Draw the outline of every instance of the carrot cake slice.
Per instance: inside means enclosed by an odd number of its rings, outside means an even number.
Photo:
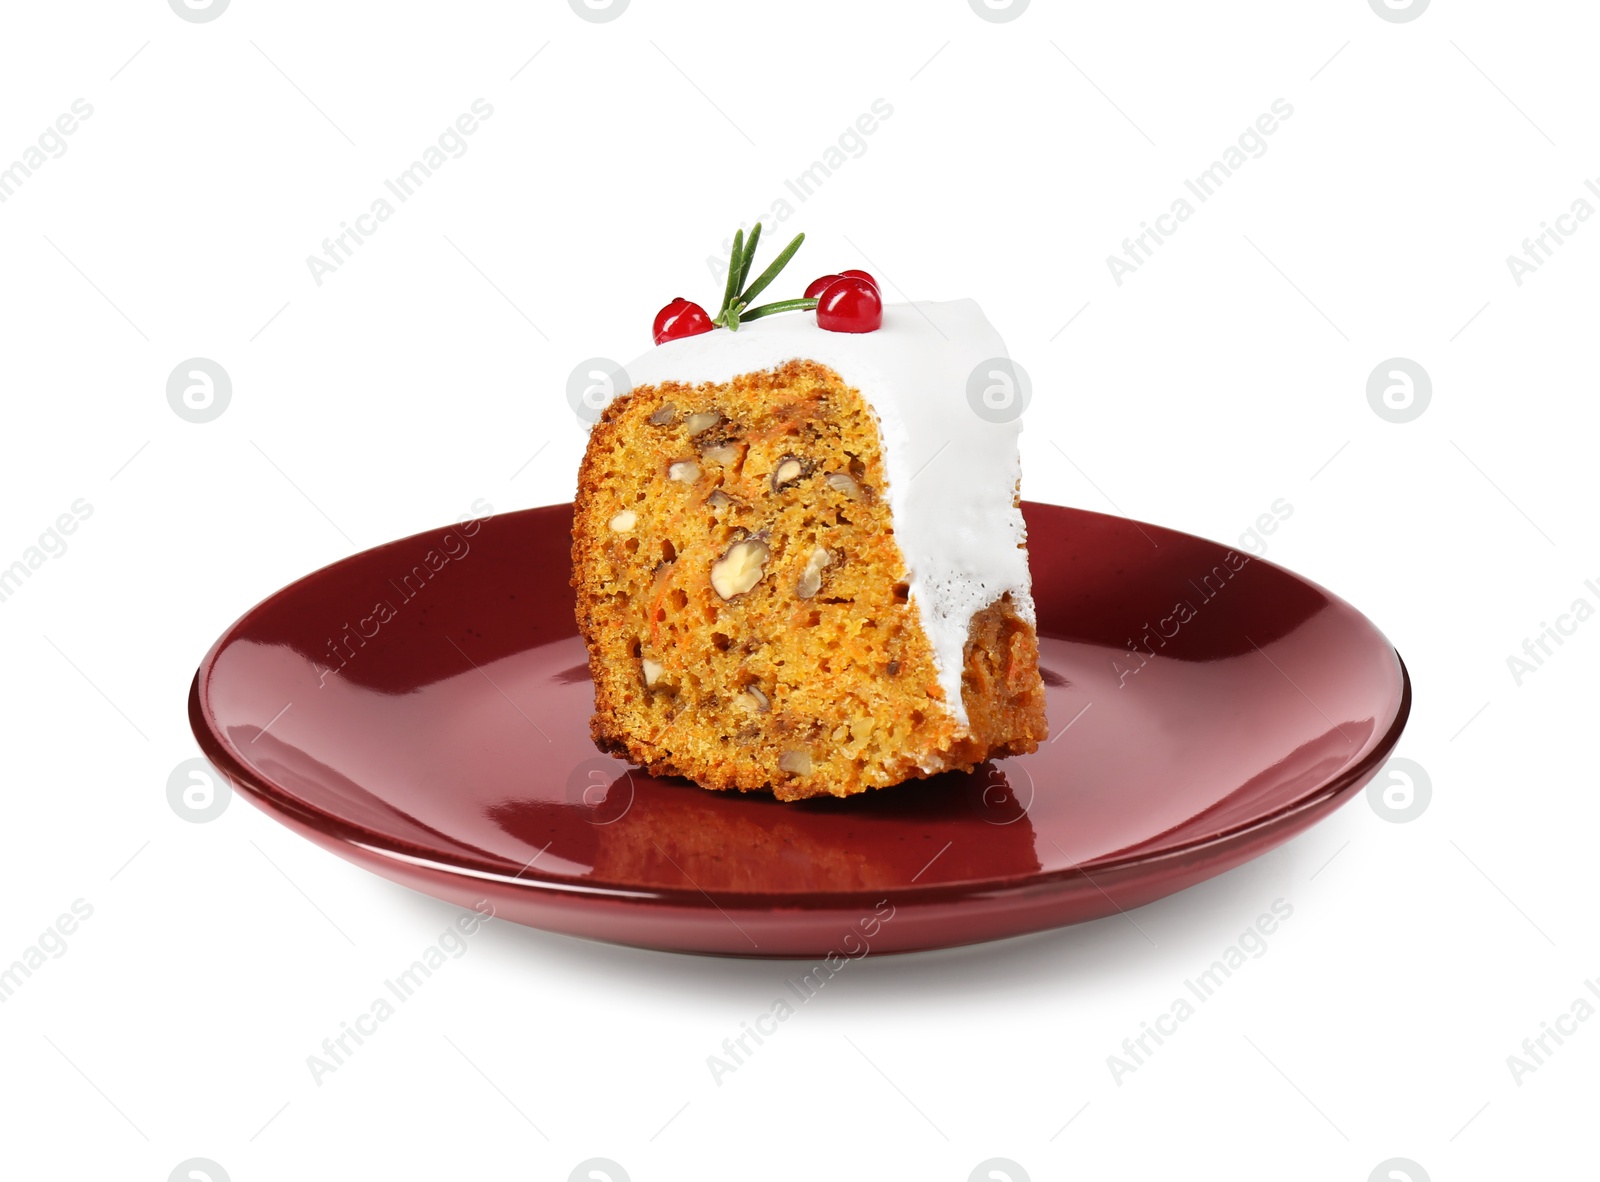
[[[592,732],[597,744],[661,774],[679,774],[709,789],[770,790],[781,800],[847,795],[1035,749],[1047,731],[1019,488],[1018,417],[983,413],[968,378],[1005,360],[1004,344],[973,301],[883,306],[871,276],[852,271],[769,314],[750,308],[747,258],[715,320],[682,300],[662,310],[656,348],[626,367],[632,390],[607,406],[591,435],[578,480],[571,576],[595,689]],[[661,334],[661,319],[686,320],[691,331]],[[828,298],[844,281],[850,299]]]

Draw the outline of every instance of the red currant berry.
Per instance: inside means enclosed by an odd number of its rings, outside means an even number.
[[[882,300],[876,287],[858,276],[840,276],[822,292],[817,309],[817,324],[827,331],[850,333],[863,333],[876,330],[882,325],[883,313]]]
[[[829,285],[840,277],[839,275],[829,274],[820,277],[812,281],[805,290],[804,298],[818,298]]]
[[[653,342],[658,345],[667,341],[700,334],[711,331],[714,326],[706,312],[700,305],[678,296],[656,314],[653,326]]]
[[[865,281],[877,290],[879,286],[875,278],[869,273],[863,270],[857,269],[850,269],[839,272],[839,277],[854,277],[859,278]]]

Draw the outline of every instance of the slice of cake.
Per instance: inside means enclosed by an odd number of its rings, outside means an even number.
[[[972,301],[850,308],[830,321],[827,293],[814,319],[808,298],[792,316],[718,314],[724,326],[670,339],[626,368],[633,390],[610,404],[594,428],[581,469],[575,508],[573,585],[596,693],[592,730],[596,743],[660,774],[680,774],[710,789],[771,790],[780,800],[851,794],[1035,749],[1047,732],[1018,485],[1018,421],[993,422],[968,399],[969,378],[982,363],[1005,358],[1003,343]],[[818,322],[875,326],[828,330]]]

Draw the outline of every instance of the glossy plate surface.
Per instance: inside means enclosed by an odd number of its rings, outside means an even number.
[[[571,506],[549,506],[422,534],[358,554],[298,581],[251,610],[218,641],[199,668],[190,696],[190,721],[204,752],[253,802],[314,841],[392,880],[468,907],[488,899],[499,916],[553,931],[661,949],[734,955],[813,957],[927,949],[1016,935],[1124,911],[1199,882],[1275,846],[1340,805],[1374,774],[1397,741],[1410,707],[1410,686],[1398,655],[1371,623],[1344,601],[1283,569],[1172,530],[1067,508],[1025,503],[1052,738],[1038,753],[843,800],[779,803],[769,796],[710,793],[684,781],[659,780],[595,750],[587,733],[593,695],[568,583]]]

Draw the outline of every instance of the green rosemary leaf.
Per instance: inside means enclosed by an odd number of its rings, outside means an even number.
[[[794,238],[760,276],[744,290],[743,297],[747,302],[766,288],[777,276],[798,250],[805,236],[802,232]]]
[[[815,309],[820,301],[816,298],[796,298],[766,304],[740,312],[741,322],[790,311]]]
[[[745,245],[738,283],[737,292],[743,292],[748,278],[762,230],[759,220],[754,226]]]
[[[716,319],[718,323],[725,322],[726,314],[739,290],[738,283],[743,265],[743,232],[740,228],[734,235],[729,261],[729,266],[724,295]]]

